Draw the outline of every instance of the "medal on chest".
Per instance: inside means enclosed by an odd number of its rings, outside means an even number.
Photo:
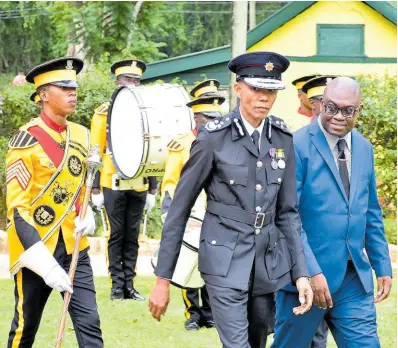
[[[283,169],[286,167],[286,164],[284,160],[285,156],[284,151],[284,149],[277,149],[276,153],[277,165],[278,168]]]
[[[270,156],[271,160],[271,168],[275,170],[278,168],[278,165],[275,159],[276,153],[276,148],[271,148],[269,151]]]

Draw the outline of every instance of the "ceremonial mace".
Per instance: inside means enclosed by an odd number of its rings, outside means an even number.
[[[79,216],[81,221],[83,220],[86,214],[88,204],[95,175],[98,170],[102,167],[102,163],[101,158],[99,155],[99,145],[94,145],[90,150],[89,156],[85,163],[87,171],[86,184],[86,189],[83,203],[81,207]],[[65,291],[64,298],[64,303],[63,310],[58,328],[56,345],[55,348],[60,348],[62,343],[63,335],[65,328],[67,314],[70,301],[71,297],[71,293]],[[81,239],[83,235],[81,231],[75,234],[75,242],[69,272],[69,276],[73,285],[74,278],[79,254],[79,248]]]

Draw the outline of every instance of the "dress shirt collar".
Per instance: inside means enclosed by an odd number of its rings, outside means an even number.
[[[265,119],[263,119],[259,126],[256,128],[255,128],[247,121],[242,113],[241,109],[239,108],[242,120],[243,123],[250,137],[253,134],[254,130],[258,130],[258,131],[260,134],[260,138],[261,140],[261,135],[264,127],[265,121]]]

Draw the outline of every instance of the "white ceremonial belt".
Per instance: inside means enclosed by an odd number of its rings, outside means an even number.
[[[138,190],[142,189],[144,190],[146,189],[146,185],[144,183],[144,178],[140,177],[141,178],[131,179],[121,179],[119,175],[117,174],[113,174],[112,177],[112,190]]]

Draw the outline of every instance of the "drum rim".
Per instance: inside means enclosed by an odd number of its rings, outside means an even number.
[[[193,246],[187,242],[183,240],[182,243],[185,246],[192,251],[197,252],[199,251],[199,248],[197,248],[194,246]],[[189,216],[189,219],[192,219],[200,222],[203,223],[203,220],[197,217],[193,216]]]
[[[125,180],[136,179],[145,176],[144,173],[145,166],[143,165],[147,160],[150,153],[150,143],[144,139],[144,143],[140,164],[136,172],[132,177],[128,176],[124,173],[116,162],[115,158],[112,144],[111,125],[111,117],[108,116],[113,114],[112,113],[113,108],[115,99],[122,89],[128,88],[136,99],[139,105],[140,100],[138,100],[137,96],[140,97],[139,93],[135,94],[132,88],[128,86],[117,86],[116,90],[113,93],[110,100],[110,105],[108,110],[107,125],[107,134],[108,146],[111,154],[110,155],[113,164],[115,168],[121,179]],[[189,94],[183,86],[177,83],[163,83],[157,85],[176,88],[181,91],[181,95],[182,95],[186,102],[190,101]],[[190,128],[193,129],[195,123],[194,120],[193,113],[191,108],[186,108],[189,114]],[[146,112],[144,112],[146,118],[146,122],[149,133],[149,126],[148,117]],[[139,89],[146,86],[138,86],[133,89]],[[151,176],[160,176],[158,175],[148,175]],[[147,129],[143,129],[144,133]],[[144,157],[147,159],[144,162]],[[202,222],[203,220],[197,219],[198,220]]]
[[[127,86],[118,86],[111,96],[110,104],[108,112],[107,123],[107,136],[108,146],[111,153],[111,156],[112,162],[117,172],[121,177],[122,179],[127,180],[134,178],[139,170],[139,168],[137,171],[134,175],[130,177],[124,174],[116,162],[116,161],[113,154],[112,138],[111,131],[111,118],[114,102],[116,98],[116,97],[120,92],[120,91],[124,89],[128,89],[132,90]],[[141,162],[142,164],[142,159],[143,153],[141,156]]]
[[[176,287],[181,289],[194,290],[202,288],[205,282],[204,281],[202,277],[203,283],[203,285],[196,287],[191,287],[183,286],[177,283],[172,280],[169,280],[172,285]],[[154,270],[156,269],[156,267],[152,259],[151,260],[151,265]],[[200,274],[202,273],[198,270]]]

